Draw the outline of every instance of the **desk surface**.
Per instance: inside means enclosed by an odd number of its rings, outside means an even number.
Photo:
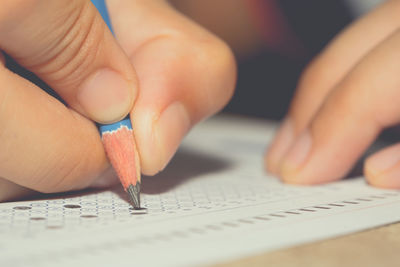
[[[365,267],[374,266],[400,266],[400,223],[389,225],[357,233],[332,239],[322,241],[299,246],[273,252],[257,255],[232,262],[216,265],[216,267],[224,267],[228,266],[232,267],[241,266],[287,266],[306,267],[322,266],[326,267],[335,266],[339,266],[343,267],[350,266],[361,266]]]

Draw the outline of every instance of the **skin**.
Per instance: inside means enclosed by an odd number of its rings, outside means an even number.
[[[49,193],[81,189],[90,186],[108,186],[116,180],[108,162],[94,121],[108,123],[119,120],[129,113],[132,120],[144,174],[152,175],[163,169],[175,152],[181,140],[193,125],[221,109],[231,97],[236,79],[236,67],[232,53],[226,44],[176,11],[166,1],[110,0],[107,3],[116,38],[112,36],[94,6],[87,0],[4,0],[0,12],[0,48],[9,54],[21,64],[35,73],[56,90],[69,106],[65,106],[28,81],[6,69],[4,65],[4,57],[0,57],[0,175],[0,201],[8,200],[26,195],[33,191]],[[83,93],[82,88],[92,88],[93,83],[99,87],[97,94]],[[114,84],[111,89],[103,84]]]
[[[400,20],[398,15],[400,11],[400,1],[388,1],[353,24],[336,37],[327,47],[306,69],[300,81],[285,122],[266,154],[265,161],[268,170],[286,182],[300,184],[315,184],[337,180],[346,175],[357,160],[385,127],[397,125],[400,121],[400,78],[398,74],[400,54]],[[400,144],[395,144],[371,156],[365,162],[364,173],[369,183],[375,186],[390,188],[400,188]]]
[[[387,127],[399,124],[399,83],[397,64],[399,51],[398,37],[400,1],[392,0],[385,3],[351,25],[336,37],[319,56],[314,59],[305,70],[299,82],[296,93],[287,116],[265,156],[265,165],[269,172],[281,178],[284,182],[299,184],[315,184],[338,180],[347,174],[354,164],[382,130]],[[203,1],[197,4],[186,1],[174,0],[176,6],[201,24],[209,28],[227,40],[237,55],[246,56],[259,49],[261,37],[257,35],[252,15],[245,6],[246,1],[235,1],[235,5],[241,5],[241,8],[224,9],[223,14],[209,12],[216,4],[212,1]],[[364,174],[371,185],[388,188],[400,188],[400,144],[395,144],[371,156],[365,161]],[[267,44],[271,48],[271,40],[266,39]],[[271,27],[277,27],[275,22]],[[229,29],[235,29],[234,33]]]
[[[0,201],[20,197],[34,190],[42,192],[56,192],[78,189],[93,185],[106,186],[116,180],[106,159],[93,119],[100,122],[118,120],[129,112],[133,121],[144,174],[155,174],[166,165],[184,135],[195,123],[219,110],[231,97],[235,79],[235,64],[229,48],[216,37],[173,10],[165,1],[111,0],[107,2],[116,37],[112,38],[93,7],[82,9],[83,1],[69,1],[76,9],[65,8],[66,1],[52,1],[52,8],[45,0],[13,1],[5,1],[0,14],[0,47],[51,85],[69,103],[67,108],[44,93],[35,86],[4,68],[4,58],[0,55],[0,120],[2,127],[0,131],[0,177]],[[398,104],[400,79],[398,73],[400,36],[398,15],[400,10],[400,1],[387,2],[343,31],[308,67],[303,74],[283,127],[268,150],[265,159],[267,169],[289,183],[312,184],[333,181],[343,177],[383,128],[400,123]],[[125,95],[127,110],[111,111],[103,116],[87,112],[76,99],[78,89],[99,66],[114,69],[129,82],[131,90]],[[400,144],[396,144],[368,158],[365,164],[365,176],[372,185],[391,188],[400,188]],[[48,29],[54,17],[58,18],[57,29],[34,36],[35,30]],[[38,3],[46,4],[46,8],[36,10],[36,20],[26,15]],[[162,120],[164,114],[175,114],[178,109],[180,116],[175,120]],[[80,30],[82,26],[86,35],[68,35],[71,28]],[[76,10],[87,10],[77,16]],[[67,23],[71,17],[80,19]],[[14,21],[8,14],[17,15]],[[40,144],[46,139],[46,147]],[[18,30],[14,25],[23,25]],[[175,132],[167,128],[178,128]]]

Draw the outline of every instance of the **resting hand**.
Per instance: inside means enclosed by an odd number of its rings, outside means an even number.
[[[308,67],[301,80],[287,117],[265,158],[268,170],[290,183],[311,184],[333,181],[344,177],[367,148],[384,128],[398,124],[400,120],[400,40],[399,21],[400,1],[388,1],[370,14],[356,22],[336,38]],[[382,187],[400,188],[400,144],[396,144],[373,155],[366,160],[364,171],[366,177],[371,184]]]

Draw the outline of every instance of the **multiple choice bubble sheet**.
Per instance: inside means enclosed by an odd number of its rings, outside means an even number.
[[[274,125],[266,121],[227,117],[218,117],[198,125],[185,140],[177,154],[165,171],[154,177],[143,177],[142,203],[148,213],[137,213],[132,210],[120,186],[103,191],[93,190],[51,196],[45,199],[0,204],[0,266],[78,266],[109,266],[113,264],[120,266],[195,266],[212,264],[309,242],[338,236],[398,221],[400,217],[400,192],[393,190],[382,190],[368,186],[361,177],[324,185],[309,187],[286,185],[264,172],[262,163],[263,153],[274,132]]]

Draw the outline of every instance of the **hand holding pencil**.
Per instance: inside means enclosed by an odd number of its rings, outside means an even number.
[[[152,175],[163,169],[176,150],[182,138],[195,123],[219,110],[228,101],[233,89],[235,77],[234,61],[231,52],[223,42],[179,14],[163,1],[107,1],[115,37],[110,32],[94,6],[88,1],[81,0],[67,1],[34,0],[20,1],[5,0],[0,14],[0,48],[24,67],[34,73],[55,90],[67,104],[66,106],[27,80],[11,72],[4,66],[5,60],[1,56],[0,75],[0,120],[2,127],[0,131],[0,200],[12,199],[26,193],[26,188],[42,192],[56,192],[81,189],[90,186],[108,186],[117,181],[108,161],[95,123],[110,124],[129,116],[133,124],[143,174]]]

